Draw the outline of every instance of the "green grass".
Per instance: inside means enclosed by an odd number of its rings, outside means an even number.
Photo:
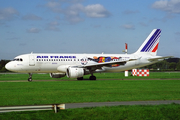
[[[0,82],[0,95],[1,97],[0,102],[0,106],[13,105],[28,105],[41,104],[64,103],[69,103],[90,102],[94,102],[117,101],[130,101],[153,100],[180,100],[180,80],[101,80],[97,81],[59,81],[37,82]]]
[[[105,120],[122,120],[142,120],[146,119],[155,120],[179,120],[180,118],[180,105],[174,104],[170,104],[172,105],[157,105],[153,106],[149,105],[143,106],[139,105],[131,106],[124,106],[106,107],[86,108],[71,109],[63,110],[55,114],[53,111],[47,111],[27,112],[17,112],[0,114],[0,119],[4,120],[17,119],[24,119],[28,120],[30,119],[35,120],[33,119],[46,120],[53,119],[58,120],[56,119],[75,120]]]
[[[77,81],[74,79],[69,79],[74,81],[69,81],[68,82],[69,78],[60,78],[63,79],[67,79],[64,81],[45,81],[23,82],[0,82],[0,106],[32,105],[41,104],[52,104],[69,103],[92,102],[122,101],[131,101],[154,100],[180,100],[180,73],[150,73],[150,77],[124,77],[124,73],[103,73],[101,74],[96,74],[96,77],[100,80],[94,81],[85,80],[81,81]],[[127,106],[105,107],[89,108],[73,109],[63,110],[56,114],[52,111],[25,112],[20,112],[8,113],[0,114],[0,119],[65,119],[180,119],[180,105],[174,104],[169,105],[145,106]],[[0,81],[17,80],[27,81],[28,75],[26,74],[0,74]],[[33,77],[34,80],[59,80],[51,77],[50,79],[49,74],[34,74]],[[89,78],[85,75],[85,79]],[[151,80],[153,79],[160,79],[158,80]]]
[[[129,77],[125,77],[124,74],[124,72],[119,72],[121,73],[99,73],[93,74],[97,77],[97,81],[99,79],[180,79],[180,72],[150,72],[150,76],[146,77],[140,77],[134,76],[130,76],[130,71],[129,73]],[[0,81],[18,80],[27,80],[29,76],[28,74],[0,74]],[[76,79],[64,77],[62,78],[51,78],[49,74],[33,74],[32,78],[34,79],[32,80],[76,80]],[[90,75],[86,75],[85,74],[84,79],[88,79]]]

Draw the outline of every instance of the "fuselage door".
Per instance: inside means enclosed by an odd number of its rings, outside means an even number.
[[[29,66],[35,66],[35,62],[34,55],[29,55]]]

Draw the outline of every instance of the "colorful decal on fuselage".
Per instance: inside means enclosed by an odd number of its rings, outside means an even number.
[[[116,57],[110,56],[112,57],[107,57],[99,56],[101,57],[94,56],[93,58],[89,58],[87,59],[98,63],[100,63],[109,62],[115,59],[117,59],[115,60],[122,58],[120,57]],[[111,67],[117,67],[121,65],[118,64],[115,64],[111,65]]]
[[[121,65],[118,64],[115,64],[111,65],[111,67],[117,67]]]
[[[88,57],[85,57],[81,59],[81,63],[82,65],[86,65],[88,63],[87,58]]]

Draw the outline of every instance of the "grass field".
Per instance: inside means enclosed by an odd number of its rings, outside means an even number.
[[[20,82],[0,82],[0,106],[19,105],[30,105],[43,104],[68,103],[91,102],[96,102],[119,101],[131,101],[154,100],[180,100],[180,73],[150,73],[150,77],[124,77],[124,73],[105,73],[101,74],[96,74],[97,77],[97,81],[92,81],[86,80],[80,81],[76,81],[72,79],[74,81],[68,81],[69,79],[65,78],[60,79],[67,79],[64,81],[52,81]],[[173,104],[171,105],[147,106],[128,106],[106,107],[89,108],[79,109],[73,109],[61,111],[58,114],[54,115],[53,111],[49,111],[31,112],[25,112],[15,113],[9,118],[17,118],[17,117],[29,119],[35,119],[31,116],[35,116],[35,118],[43,119],[45,118],[50,120],[52,115],[56,119],[60,118],[69,119],[86,119],[90,118],[105,119],[103,118],[111,119],[115,118],[116,119],[148,119],[175,119],[180,118],[180,105]],[[28,75],[24,74],[0,74],[0,81],[17,80],[22,80],[27,81]],[[34,80],[56,80],[58,79],[50,78],[48,74],[34,74],[33,77]],[[7,113],[5,114],[0,114],[0,119],[7,119],[3,116],[8,116],[12,113]]]
[[[20,112],[8,113],[0,114],[0,119],[3,120],[19,120],[23,119],[28,120],[50,120],[48,119],[57,120],[62,120],[60,119],[67,120],[179,120],[180,118],[180,105],[174,104],[170,104],[172,105],[161,105],[149,106],[151,105],[143,106],[125,106],[105,107],[87,108],[71,109],[63,110],[55,114],[53,111],[48,111],[28,112]]]
[[[119,72],[121,73],[96,73],[95,76],[97,77],[97,81],[99,79],[173,79],[177,78],[175,79],[180,79],[180,72],[152,72],[151,71],[150,76],[146,77],[143,77],[131,76],[129,71],[129,77],[125,77],[124,74],[124,72]],[[10,74],[6,73],[4,74],[0,74],[0,81],[5,80],[7,81],[12,80],[27,80],[29,76],[28,74]],[[65,77],[61,78],[51,78],[49,74],[33,74],[32,78],[34,79],[32,80],[77,80],[75,79]],[[88,79],[90,75],[86,75],[85,77],[84,75],[84,79]]]

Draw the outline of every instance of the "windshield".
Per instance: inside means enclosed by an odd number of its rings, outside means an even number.
[[[21,58],[14,58],[13,62],[14,61],[23,61],[23,59]]]

